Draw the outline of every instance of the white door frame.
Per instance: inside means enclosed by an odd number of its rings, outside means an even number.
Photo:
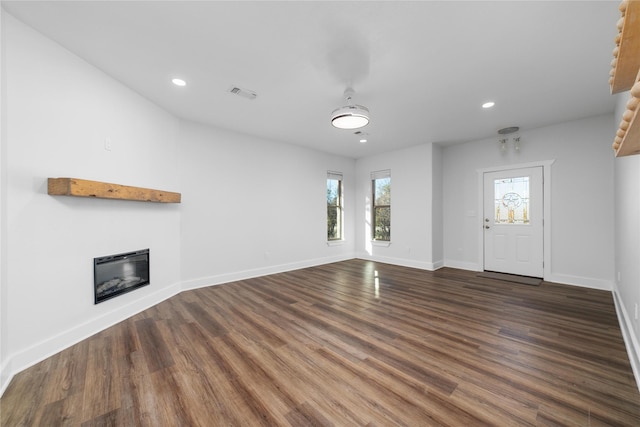
[[[544,161],[505,165],[481,169],[477,169],[478,200],[477,219],[478,257],[478,271],[483,271],[484,267],[484,225],[483,221],[484,215],[484,174],[488,172],[496,172],[508,170],[535,167],[542,167],[543,173],[543,201],[544,205],[543,240],[543,258],[544,262],[543,267],[543,279],[546,280],[550,275],[551,271],[551,166],[556,160],[546,160]]]

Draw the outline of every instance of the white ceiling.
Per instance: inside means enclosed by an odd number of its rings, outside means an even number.
[[[497,129],[519,125],[523,130],[614,111],[614,101],[607,84],[618,17],[617,1],[468,1],[227,1],[110,1],[106,2],[1,1],[6,11],[180,118],[355,158],[428,142],[445,145],[497,136]],[[345,104],[342,93],[350,83],[356,91],[355,102],[370,108],[372,122],[361,130],[369,134],[368,142],[362,145],[352,131],[334,129],[328,121],[331,111]],[[227,92],[234,85],[255,91],[259,97],[250,101]],[[169,83],[172,77],[181,77],[189,83],[182,89]],[[492,99],[497,105],[484,111],[480,105]]]

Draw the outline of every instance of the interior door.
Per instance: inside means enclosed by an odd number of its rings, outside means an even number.
[[[543,212],[543,168],[540,166],[484,173],[484,200],[483,204],[484,216],[483,224],[484,232],[484,270],[512,274],[543,278]]]

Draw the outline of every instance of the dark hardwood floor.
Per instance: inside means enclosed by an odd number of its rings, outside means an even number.
[[[0,401],[1,426],[46,426],[69,425],[96,426],[327,426],[484,426],[640,426],[640,400],[617,321],[611,293],[543,282],[536,287],[476,277],[475,273],[446,268],[431,272],[360,260],[353,260],[184,292],[63,351],[16,375]]]

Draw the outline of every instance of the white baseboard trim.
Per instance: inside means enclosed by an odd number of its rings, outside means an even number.
[[[37,343],[19,352],[9,356],[7,361],[2,367],[0,390],[0,397],[8,386],[14,375],[67,348],[97,333],[153,306],[175,295],[180,292],[180,283],[176,283],[113,310],[106,314],[96,317],[47,339]]]
[[[324,258],[320,258],[291,263],[277,265],[231,273],[227,273],[190,280],[182,282],[182,290],[189,290],[226,283],[279,273],[326,264],[348,260],[354,258],[350,253],[349,255],[335,256]]]
[[[14,375],[11,359],[0,365],[0,397],[1,397],[11,381]]]
[[[442,267],[441,262],[434,263],[414,260],[400,258],[380,256],[378,255],[370,255],[365,252],[357,254],[357,258],[367,260],[407,267],[425,270],[432,271],[436,270]]]
[[[433,267],[433,270],[437,270],[444,267],[445,266],[444,261],[445,260],[439,260],[432,263]]]
[[[585,277],[562,274],[553,273],[543,278],[545,281],[582,287],[601,290],[612,291],[613,287],[613,282],[608,280],[596,279]],[[476,263],[472,263],[448,259],[445,259],[444,266],[447,267],[473,271],[483,271],[482,266]]]
[[[447,267],[454,268],[471,271],[483,271],[479,264],[448,259],[444,259],[444,266]]]
[[[613,291],[613,281],[598,279],[562,274],[552,273],[544,278],[543,280],[551,282],[571,285],[600,290]]]
[[[625,306],[622,302],[616,286],[614,286],[613,295],[614,303],[621,330],[625,344],[632,369],[638,390],[640,391],[640,345],[633,331],[631,319],[626,310]]]

